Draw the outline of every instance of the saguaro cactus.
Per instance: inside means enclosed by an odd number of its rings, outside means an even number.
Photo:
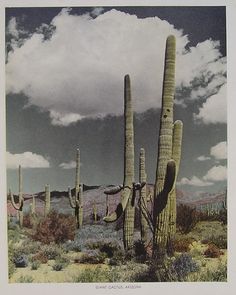
[[[131,95],[130,78],[127,74],[124,79],[124,177],[123,186],[116,187],[113,193],[115,193],[122,190],[121,195],[121,203],[118,204],[116,211],[109,215],[103,219],[107,222],[112,222],[118,219],[124,211],[123,228],[123,241],[125,249],[129,249],[132,245],[133,241],[134,223],[135,206],[134,205],[134,195],[135,191],[134,186],[134,144],[133,121],[133,113]],[[108,191],[104,193],[109,193]]]
[[[162,105],[159,136],[157,165],[155,186],[154,207],[154,230],[153,245],[154,255],[158,254],[159,256],[165,254],[167,245],[168,237],[169,234],[174,232],[174,226],[170,231],[170,221],[174,224],[175,214],[177,213],[170,212],[176,206],[175,201],[176,196],[174,190],[180,158],[180,151],[182,135],[182,124],[179,120],[173,126],[173,107],[175,84],[175,36],[168,36],[166,43],[165,63],[164,74],[162,100]],[[171,170],[169,181],[168,178],[168,169]]]
[[[93,203],[93,219],[96,224],[97,221],[97,208],[95,200]]]
[[[76,222],[77,224],[77,228],[81,228],[82,227],[83,219],[83,186],[84,185],[80,184],[80,151],[81,150],[77,149],[76,156],[76,169],[75,188],[75,195],[74,200],[73,200],[70,187],[69,189],[68,187],[68,193],[70,206],[74,209],[75,213]]]
[[[147,206],[147,197],[146,184],[145,184],[141,190],[140,191],[140,215],[141,235],[141,239],[145,244],[147,241],[147,226],[148,228],[147,220],[146,215],[145,217]],[[142,148],[140,149],[139,168],[139,179],[140,183],[146,183],[146,182],[147,178],[145,167],[145,152],[144,148]]]
[[[22,176],[22,172],[21,165],[19,165],[18,175],[19,179],[19,194],[18,199],[19,197],[18,203],[15,202],[13,193],[10,191],[11,202],[13,206],[17,211],[19,215],[19,223],[21,228],[23,225],[23,212],[24,198],[23,193]]]
[[[36,213],[36,207],[35,196],[33,196],[32,199],[32,201],[30,205],[30,211],[31,215],[35,215]]]
[[[44,213],[45,217],[49,214],[50,210],[51,200],[50,185],[48,183],[45,187],[45,209]]]

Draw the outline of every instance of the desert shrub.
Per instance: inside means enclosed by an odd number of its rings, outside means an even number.
[[[31,262],[38,261],[43,264],[47,263],[48,261],[48,259],[46,255],[43,251],[39,251],[39,252],[32,256],[31,260],[33,261]]]
[[[182,204],[177,207],[177,217],[176,222],[177,226],[182,233],[186,234],[190,232],[196,225],[198,220],[198,216],[197,212],[195,208],[192,208],[186,205],[185,205]]]
[[[84,269],[80,274],[77,278],[76,276],[75,282],[81,282],[79,283],[87,282],[91,283],[92,282],[108,282],[109,280],[107,276],[108,272],[97,266],[93,269],[89,268]]]
[[[63,248],[66,252],[71,251],[77,252],[81,252],[82,248],[81,242],[77,240],[71,241],[70,240],[68,241],[67,242],[63,244]]]
[[[62,243],[66,241],[67,240],[74,240],[76,228],[75,220],[73,216],[55,212],[56,211],[51,211],[46,218],[38,223],[35,234],[33,236],[34,239],[40,241],[45,244],[48,244],[54,242],[58,244],[58,243]]]
[[[171,260],[167,259],[165,261],[159,262],[161,261],[152,260],[150,264],[148,265],[147,269],[142,270],[137,272],[134,277],[134,281],[139,282],[172,282],[177,280],[176,275],[171,265]]]
[[[34,281],[33,277],[29,276],[30,275],[26,275],[24,276],[20,276],[17,280],[16,282],[19,283],[32,283]]]
[[[208,244],[212,243],[216,245],[218,248],[223,249],[227,249],[227,237],[225,233],[225,235],[221,234],[219,235],[212,235],[208,238],[202,240],[203,245],[204,244]]]
[[[200,241],[194,241],[190,244],[189,248],[190,246],[190,254],[194,257],[199,257],[203,255],[205,248],[201,243]]]
[[[57,271],[61,271],[63,269],[67,266],[68,266],[69,262],[70,262],[69,259],[63,256],[59,257],[55,260],[54,266],[53,264],[52,268],[53,270]]]
[[[22,242],[18,249],[18,251],[27,255],[34,254],[38,252],[41,247],[41,243],[37,241],[33,241],[33,240],[27,238],[27,239]]]
[[[98,250],[86,250],[83,254],[78,260],[78,262],[82,263],[97,264],[102,263],[104,262],[106,257],[107,257],[105,253],[102,253]]]
[[[44,251],[44,253],[48,260],[53,260],[55,259],[63,253],[62,248],[61,248],[57,245],[53,243],[46,245],[44,245],[41,250],[43,253]]]
[[[221,211],[220,209],[219,216],[219,222],[220,220],[222,224],[225,225],[227,224],[227,209],[222,209]]]
[[[195,240],[192,238],[186,238],[182,239],[177,239],[172,242],[173,244],[174,251],[179,252],[186,252],[190,251],[190,247],[191,243]]]
[[[138,240],[134,242],[134,254],[136,258],[136,260],[140,262],[144,262],[146,260],[147,256],[147,252],[145,247],[145,243],[141,240]]]
[[[28,260],[26,256],[24,255],[15,253],[14,258],[14,263],[17,268],[23,268],[28,266]]]
[[[14,249],[12,245],[10,244],[8,248],[8,274],[9,278],[12,276],[15,271],[16,268],[14,262]]]
[[[27,228],[33,228],[33,223],[32,218],[30,214],[27,214],[23,216],[23,226]]]
[[[14,223],[10,223],[13,225],[9,227],[11,228],[8,228],[8,241],[12,241],[14,244],[19,242],[20,240],[20,235],[21,237],[20,230],[20,229],[18,225]]]
[[[173,269],[177,276],[178,280],[179,281],[183,281],[189,273],[198,271],[199,269],[199,267],[195,261],[194,262],[191,255],[187,253],[184,253],[179,256],[179,257],[175,259],[172,265]]]
[[[220,256],[222,253],[218,247],[215,244],[211,243],[213,244],[209,244],[207,249],[205,250],[204,255],[209,258],[216,258],[220,257]]]
[[[31,266],[31,270],[37,270],[40,266],[40,261],[36,260],[32,262]]]

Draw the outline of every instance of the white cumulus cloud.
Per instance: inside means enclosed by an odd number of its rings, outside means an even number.
[[[221,142],[211,148],[210,152],[211,156],[215,157],[214,158],[218,160],[222,160],[227,158],[227,145],[226,141],[222,141],[224,142]]]
[[[197,117],[205,123],[212,122],[225,122],[225,97],[222,93],[224,86],[217,95],[219,86],[225,81],[225,74],[226,70],[225,59],[221,57],[218,41],[207,40],[187,50],[186,46],[189,42],[188,36],[184,35],[182,31],[175,29],[173,25],[156,17],[140,18],[113,9],[104,13],[100,8],[92,12],[98,15],[95,19],[88,14],[80,15],[70,15],[70,10],[64,9],[53,19],[47,30],[47,25],[43,24],[43,29],[38,29],[21,43],[17,45],[9,52],[6,67],[6,83],[7,93],[24,93],[29,99],[29,104],[33,104],[50,113],[52,124],[66,126],[85,117],[102,117],[108,114],[121,114],[123,110],[123,76],[130,73],[131,79],[132,94],[134,101],[134,107],[137,112],[142,112],[150,108],[160,107],[161,99],[165,43],[167,36],[171,34],[175,35],[177,40],[176,83],[177,88],[186,87],[192,88],[189,103],[200,96],[209,96],[206,102],[201,108]],[[17,25],[13,21],[8,25],[16,38]],[[204,81],[206,88],[196,84],[193,90],[193,81]],[[220,112],[216,111],[220,106]],[[47,38],[48,33],[51,37]]]
[[[183,185],[188,185],[201,187],[214,185],[212,184],[214,183],[207,181],[203,180],[199,178],[196,176],[192,176],[190,179],[185,177],[181,179],[178,183],[178,184]]]
[[[67,163],[61,163],[59,166],[60,168],[65,169],[74,169],[76,166],[76,162],[75,161],[71,161]]]
[[[199,120],[206,124],[215,123],[226,123],[227,121],[227,115],[226,94],[226,84],[225,84],[220,88],[219,92],[209,97],[199,110],[199,114],[195,114],[195,119]]]
[[[215,166],[210,169],[203,178],[203,180],[208,181],[215,181],[213,182],[221,181],[225,181],[227,178],[227,168],[226,166],[218,165],[220,166]]]
[[[6,153],[7,164],[7,168],[10,169],[17,169],[20,164],[22,168],[49,168],[50,166],[49,161],[41,155],[39,155],[28,151],[20,154],[12,154],[9,152]]]

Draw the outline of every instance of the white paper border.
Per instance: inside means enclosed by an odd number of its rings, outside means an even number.
[[[47,294],[51,293],[59,295],[71,292],[83,294],[106,294],[144,294],[147,292],[150,294],[193,294],[203,294],[226,295],[235,294],[236,290],[236,241],[234,225],[236,226],[236,194],[234,190],[234,185],[236,181],[236,134],[235,130],[236,124],[236,49],[236,2],[233,0],[229,1],[217,0],[134,0],[119,1],[115,0],[29,0],[1,0],[0,7],[0,92],[1,96],[0,105],[0,132],[1,136],[0,153],[0,186],[1,190],[0,203],[0,293],[6,295],[41,294],[44,292]],[[228,211],[229,216],[228,227],[228,283],[219,282],[207,283],[203,282],[195,283],[180,283],[176,282],[172,283],[116,283],[112,284],[86,283],[30,284],[8,284],[7,257],[7,224],[6,201],[6,180],[5,157],[6,146],[5,117],[5,36],[5,7],[48,7],[97,6],[226,6],[227,28],[227,88],[228,130]],[[121,286],[125,287],[126,285],[141,286],[141,289],[112,289],[111,286]],[[96,289],[98,285],[107,286],[107,289]]]

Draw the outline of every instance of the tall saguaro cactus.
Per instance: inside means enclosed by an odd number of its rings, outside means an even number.
[[[173,125],[173,109],[175,85],[175,52],[176,42],[174,36],[168,36],[166,43],[165,62],[163,86],[162,101],[162,106],[160,124],[158,150],[158,154],[155,185],[154,208],[154,230],[153,245],[154,255],[161,255],[165,254],[167,245],[168,237],[169,234],[174,232],[174,225],[170,231],[170,220],[173,224],[176,215],[173,211],[175,206],[176,198],[174,190],[180,158],[180,153],[182,134],[182,123],[178,121]],[[168,181],[168,170],[171,169],[170,178]]]
[[[124,248],[128,249],[132,247],[133,240],[134,224],[134,216],[135,212],[134,199],[135,190],[134,179],[134,143],[133,120],[133,114],[131,94],[130,78],[127,74],[124,79],[124,177],[123,186],[116,187],[113,193],[115,193],[122,190],[121,195],[121,201],[118,205],[115,212],[103,218],[107,222],[112,222],[116,220],[124,213],[123,218],[123,238]],[[109,193],[108,191],[104,193]]]
[[[45,217],[49,214],[51,205],[51,199],[50,186],[48,183],[45,187],[45,209],[44,213]]]
[[[19,190],[18,203],[15,202],[13,193],[10,191],[11,202],[13,206],[17,211],[19,215],[19,223],[21,228],[23,225],[23,211],[24,199],[23,192],[22,175],[22,169],[20,164],[19,166],[18,174],[19,182]]]
[[[75,195],[74,200],[73,200],[70,187],[69,189],[68,187],[68,193],[70,206],[74,209],[75,213],[76,222],[77,224],[77,228],[81,228],[82,227],[83,219],[83,186],[84,185],[80,184],[80,151],[81,150],[77,149],[76,156],[76,169],[75,188]]]
[[[147,184],[145,184],[141,190],[140,191],[140,215],[141,235],[141,239],[145,244],[147,241],[147,226],[148,228],[147,220],[145,216],[145,208],[147,208],[147,198],[146,185]],[[139,182],[142,183],[146,183],[146,182],[147,178],[145,167],[145,152],[144,148],[142,148],[140,149],[139,168]]]

